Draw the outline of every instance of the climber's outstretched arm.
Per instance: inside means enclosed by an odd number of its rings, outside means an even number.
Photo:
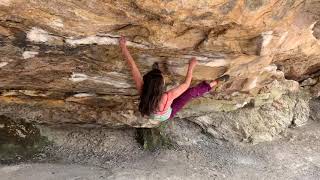
[[[197,63],[197,62],[196,58],[192,58],[189,63],[188,69],[185,81],[184,82],[178,86],[168,91],[168,95],[171,96],[172,99],[174,99],[178,97],[188,89],[191,83],[192,79],[193,71]]]
[[[123,37],[121,37],[119,41],[119,44],[123,55],[130,67],[133,78],[135,82],[136,87],[139,93],[140,95],[142,91],[143,81],[141,74],[137,66],[128,49],[127,48],[126,43],[126,39]]]

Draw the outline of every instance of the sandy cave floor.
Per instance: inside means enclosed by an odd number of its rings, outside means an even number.
[[[194,145],[177,149],[164,149],[153,152],[143,152],[139,158],[132,158],[135,160],[114,163],[110,168],[105,168],[103,164],[96,166],[88,164],[62,163],[22,163],[15,165],[0,165],[0,180],[33,180],[37,179],[42,180],[84,180],[107,179],[320,179],[320,124],[313,122],[305,126],[298,128],[289,130],[284,138],[275,141],[253,145],[236,145],[225,142],[215,143],[209,143],[199,142]]]

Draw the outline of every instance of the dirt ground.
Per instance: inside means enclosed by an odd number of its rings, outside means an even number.
[[[320,123],[311,122],[308,125],[294,129],[289,129],[283,138],[270,142],[255,145],[241,144],[236,144],[213,139],[204,134],[200,135],[193,130],[187,130],[184,134],[180,134],[180,142],[178,147],[167,149],[162,149],[152,152],[143,150],[135,145],[130,147],[122,147],[128,151],[116,152],[112,155],[122,154],[119,158],[107,159],[100,156],[91,157],[87,154],[85,158],[78,158],[83,155],[74,156],[75,152],[70,152],[69,157],[65,156],[68,152],[60,147],[61,159],[58,161],[50,161],[43,163],[26,162],[13,165],[0,165],[0,180],[3,180],[84,180],[109,179],[182,179],[300,179],[320,179]],[[191,137],[197,134],[197,137]]]

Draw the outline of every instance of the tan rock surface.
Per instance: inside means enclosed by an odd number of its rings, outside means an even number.
[[[229,95],[233,93],[247,94],[243,99],[259,94],[260,89],[277,80],[285,82],[284,77],[295,80],[303,80],[318,72],[320,67],[320,47],[319,32],[320,2],[316,0],[234,0],[204,1],[192,0],[186,1],[174,0],[170,1],[150,0],[98,0],[94,1],[60,0],[1,0],[0,5],[0,74],[1,106],[0,113],[12,117],[18,117],[44,123],[58,123],[62,122],[79,123],[97,123],[114,127],[126,125],[148,127],[154,126],[152,122],[141,119],[137,113],[137,96],[129,72],[117,46],[118,36],[123,35],[128,36],[130,49],[142,72],[146,73],[157,60],[166,74],[168,85],[173,86],[183,79],[188,61],[192,56],[196,56],[200,62],[195,71],[194,80],[210,80],[226,72],[232,76],[231,81],[219,88],[215,99],[235,100],[238,96]],[[282,70],[284,74],[275,69]]]

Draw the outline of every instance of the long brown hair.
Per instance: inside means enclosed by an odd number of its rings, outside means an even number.
[[[158,108],[161,98],[165,89],[164,80],[161,72],[157,63],[153,64],[153,69],[143,76],[143,80],[144,82],[141,93],[140,98],[139,110],[143,116],[146,115],[148,116],[155,112]]]

